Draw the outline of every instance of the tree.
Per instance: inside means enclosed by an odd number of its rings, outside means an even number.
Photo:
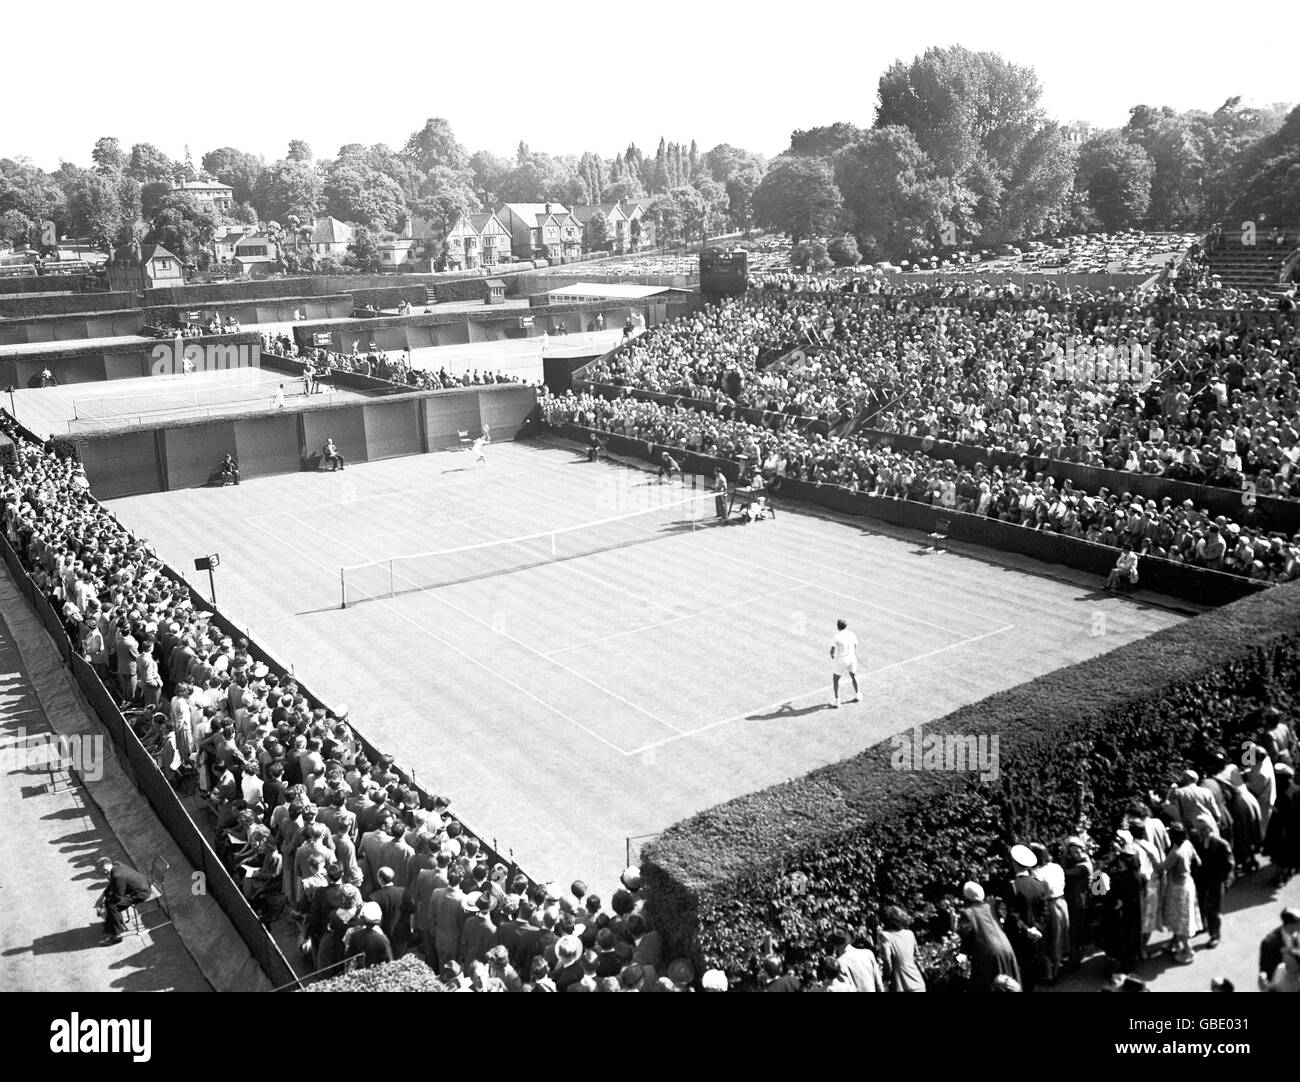
[[[233,198],[236,202],[249,203],[253,200],[259,178],[265,166],[262,157],[230,147],[221,147],[204,154],[201,160],[202,168],[220,183],[230,185],[233,190]]]
[[[144,219],[150,220],[157,211],[162,200],[172,189],[169,181],[152,181],[143,185],[140,190],[140,202],[141,214]]]
[[[420,172],[426,174],[437,167],[446,168],[457,171],[465,169],[470,162],[464,148],[456,139],[449,122],[442,118],[428,118],[422,129],[413,133],[408,139],[402,152]]]
[[[584,204],[596,204],[602,201],[602,194],[608,182],[607,173],[604,161],[598,154],[588,151],[581,156],[574,174],[581,188],[581,198],[575,201]]]
[[[946,242],[942,230],[943,223],[962,216],[951,181],[942,178],[909,129],[896,126],[871,129],[859,141],[835,156],[835,175],[842,191],[851,226],[862,249],[873,259],[898,259]]]
[[[351,223],[353,230],[353,239],[348,248],[348,254],[345,261],[349,266],[364,270],[376,269],[378,265],[378,253],[379,235],[372,227],[364,223]]]
[[[395,231],[400,228],[406,217],[406,204],[401,188],[393,179],[372,167],[364,156],[360,158],[340,159],[325,168],[322,194],[327,212],[339,220],[362,222],[377,230]]]
[[[141,184],[153,181],[169,179],[173,177],[176,164],[165,154],[151,143],[138,143],[132,146],[126,172]]]
[[[117,138],[105,136],[97,140],[92,151],[92,157],[97,171],[101,173],[115,173],[123,171],[127,167],[128,157]]]
[[[753,196],[761,182],[762,176],[760,169],[755,164],[750,164],[735,172],[727,179],[725,184],[728,201],[728,213],[733,223],[748,234],[753,225]]]
[[[605,251],[609,244],[607,221],[602,214],[596,213],[587,222],[585,232],[585,243],[588,251]]]
[[[496,195],[502,178],[509,172],[512,166],[509,161],[485,151],[477,151],[470,159],[468,165],[474,190],[478,193],[487,193],[490,197]]]
[[[842,198],[830,163],[823,159],[785,155],[776,158],[755,191],[752,200],[754,219],[761,225],[789,233],[794,240],[833,231],[838,227],[842,211]]]
[[[13,209],[9,209],[0,213],[0,240],[8,241],[16,244],[27,242],[31,237],[36,229],[35,222],[20,211]]]
[[[204,262],[216,231],[216,219],[210,205],[182,192],[176,191],[168,194],[160,202],[151,222],[151,226],[144,239],[146,243],[158,244],[170,251],[184,262]]]
[[[864,133],[852,123],[840,121],[828,126],[815,127],[807,130],[797,130],[792,133],[788,153],[796,155],[829,158],[842,149],[860,140]]]
[[[309,163],[313,162],[313,155],[311,147],[305,140],[293,139],[289,142],[286,156],[287,160],[296,162]]]
[[[117,187],[112,177],[66,165],[61,171],[68,200],[69,228],[75,235],[88,238],[95,244],[107,248],[114,244],[123,223],[123,212]]]
[[[1091,137],[1079,149],[1076,187],[1086,195],[1089,206],[1104,230],[1114,230],[1130,226],[1144,219],[1150,203],[1154,164],[1147,152],[1137,145],[1126,141],[1118,132],[1110,131]]]
[[[1016,238],[1033,232],[1063,205],[1070,190],[1073,174],[1070,149],[1059,129],[1046,117],[1040,105],[1041,89],[1033,69],[1010,64],[995,54],[956,47],[931,49],[909,63],[897,62],[880,78],[876,129],[896,126],[908,129],[931,164],[936,177],[950,182],[961,220],[956,223],[966,237]]]
[[[608,184],[601,192],[600,202],[609,203],[620,203],[638,199],[645,198],[647,194],[643,185],[636,176],[625,176]]]
[[[680,207],[672,197],[666,194],[659,194],[652,199],[647,209],[648,216],[655,225],[655,234],[659,244],[666,247],[676,243],[680,238],[682,225]],[[634,229],[639,223],[633,222]]]
[[[15,209],[33,221],[54,220],[61,231],[66,230],[67,217],[66,196],[56,179],[38,168],[25,158],[12,159],[0,159],[0,213]]]
[[[727,219],[729,210],[729,198],[726,188],[711,177],[706,171],[701,171],[692,185],[703,203],[703,213],[701,221],[702,242],[706,238],[708,233],[718,231]]]
[[[258,222],[257,212],[249,202],[237,202],[232,207],[231,216],[235,222],[247,227],[255,227]]]
[[[322,201],[323,182],[318,170],[310,163],[297,160],[284,159],[269,166],[259,177],[254,204],[260,218],[264,220],[283,220],[293,213],[303,220],[309,220],[316,216]]]
[[[429,254],[431,260],[436,261],[445,254],[446,237],[462,217],[480,211],[480,204],[465,178],[465,174],[446,168],[432,170],[429,179],[429,194],[422,196],[415,204],[415,213],[427,222],[430,231],[428,235],[434,249]]]
[[[672,189],[669,196],[676,207],[678,220],[680,224],[684,241],[689,244],[692,235],[699,234],[703,238],[707,207],[705,201],[700,192],[686,184]]]
[[[1238,168],[1240,177],[1238,194],[1226,205],[1225,214],[1237,222],[1248,220],[1288,223],[1300,221],[1300,106],[1292,110],[1279,130],[1263,138],[1242,154]]]
[[[547,201],[572,202],[576,177],[563,161],[542,153],[530,153],[528,160],[514,168],[500,180],[498,196],[504,202],[543,202]]]
[[[836,266],[854,266],[861,262],[862,257],[855,239],[852,234],[845,234],[834,238],[827,244],[827,254]]]
[[[812,240],[804,240],[794,246],[791,255],[791,263],[796,269],[813,273],[819,273],[829,270],[833,265],[828,253],[828,247],[820,241]]]

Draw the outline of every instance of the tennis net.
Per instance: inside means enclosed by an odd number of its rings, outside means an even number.
[[[361,602],[489,578],[607,551],[688,534],[708,526],[715,513],[715,494],[705,493],[644,510],[542,532],[418,554],[396,556],[340,568],[341,601],[343,609]]]

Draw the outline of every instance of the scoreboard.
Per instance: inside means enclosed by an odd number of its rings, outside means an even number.
[[[699,261],[701,292],[706,295],[739,295],[746,293],[748,278],[748,252],[742,249],[727,250],[716,248],[708,248],[701,251]]]

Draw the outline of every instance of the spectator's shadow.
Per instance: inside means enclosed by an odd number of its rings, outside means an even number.
[[[10,958],[29,954],[37,956],[96,948],[104,935],[101,922],[89,919],[86,925],[43,936],[38,936],[25,946],[17,946],[4,950],[0,957]],[[94,918],[94,912],[88,910],[88,918]]]

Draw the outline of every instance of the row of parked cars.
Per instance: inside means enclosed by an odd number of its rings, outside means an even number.
[[[983,249],[958,250],[940,249],[914,260],[899,261],[904,270],[937,270],[979,265],[990,271],[1050,273],[1104,273],[1153,271],[1200,239],[1197,233],[1147,233],[1133,229],[1114,233],[1092,233],[1000,244]]]

